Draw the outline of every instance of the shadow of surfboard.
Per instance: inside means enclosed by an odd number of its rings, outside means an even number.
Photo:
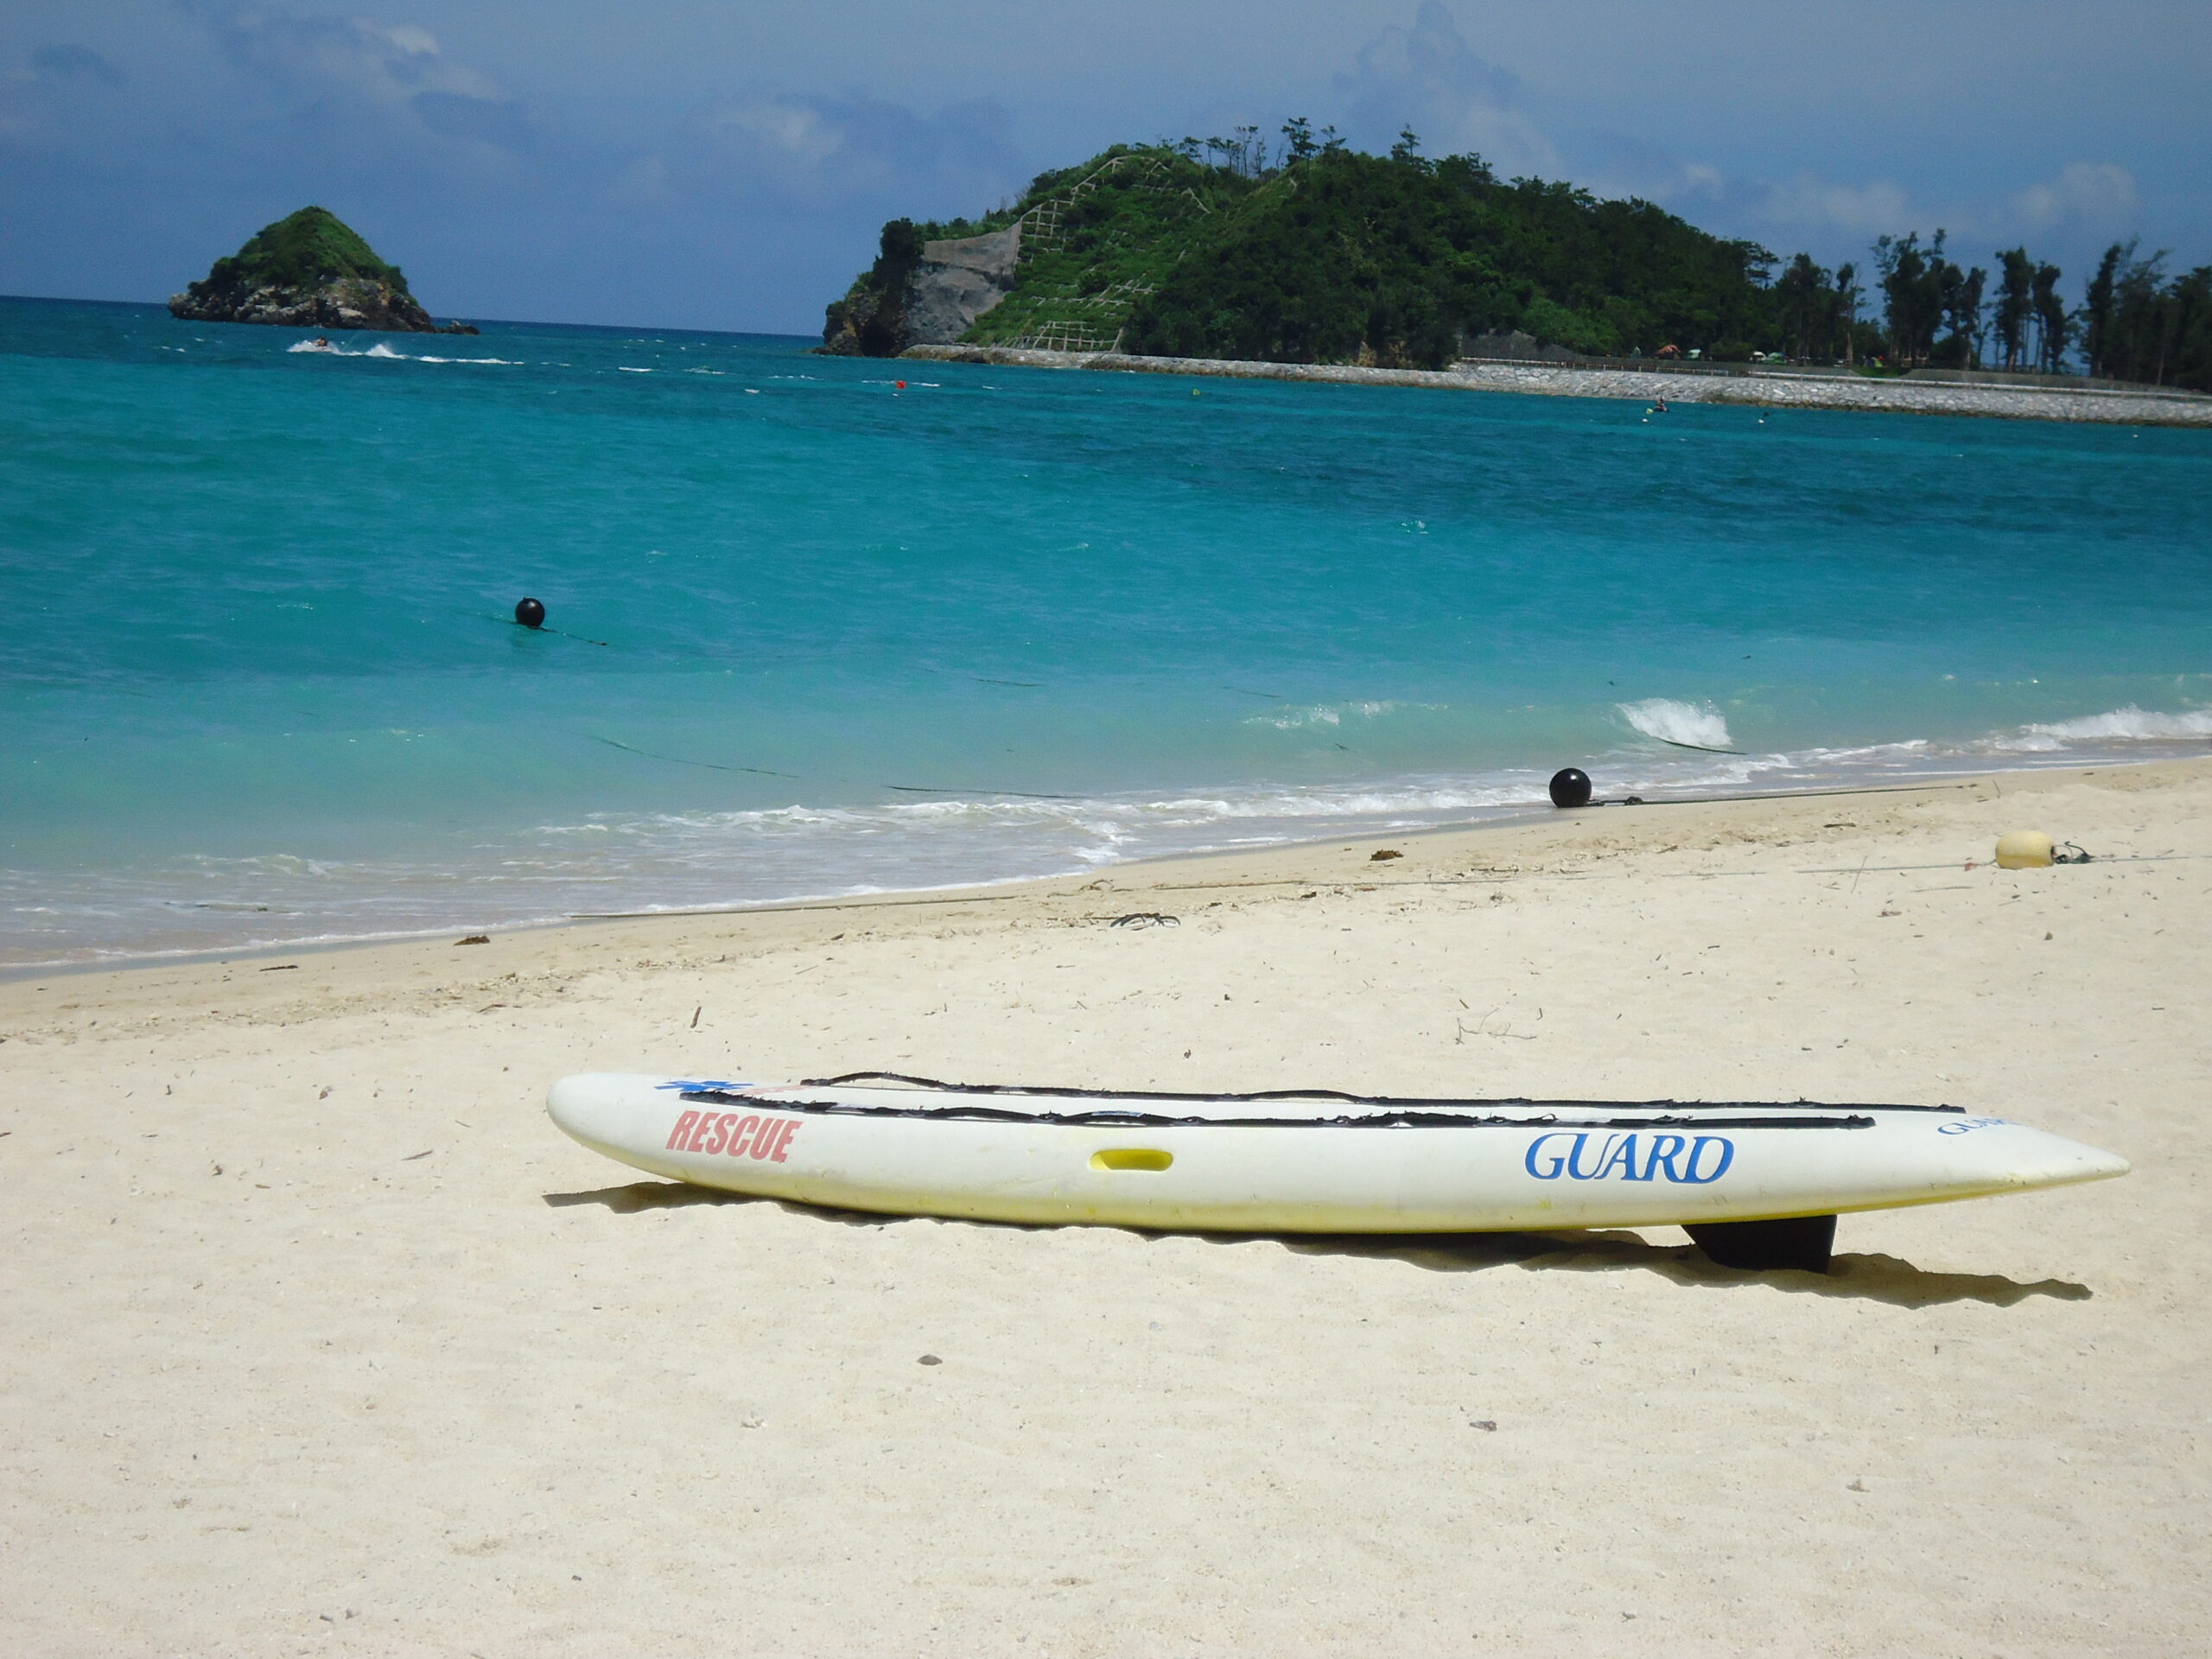
[[[2022,1282],[1999,1275],[1933,1272],[1885,1254],[1837,1254],[1827,1274],[1793,1269],[1752,1271],[1715,1266],[1694,1245],[1654,1243],[1630,1231],[1393,1235],[1306,1235],[1224,1233],[1119,1228],[1143,1238],[1190,1237],[1224,1246],[1272,1243],[1295,1255],[1349,1256],[1398,1262],[1433,1273],[1474,1273],[1508,1268],[1550,1272],[1649,1272],[1686,1288],[1754,1288],[1920,1308],[1963,1301],[2007,1307],[2037,1297],[2078,1302],[2094,1296],[2089,1287],[2058,1279]],[[774,1204],[789,1214],[848,1226],[877,1229],[919,1223],[1033,1231],[1058,1230],[1058,1225],[899,1216],[819,1207],[666,1181],[645,1180],[607,1188],[543,1195],[545,1205],[556,1208],[597,1205],[619,1216],[702,1205]]]

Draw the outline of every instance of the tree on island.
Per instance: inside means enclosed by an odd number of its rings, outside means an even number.
[[[1999,286],[1991,324],[2002,369],[2012,372],[2024,366],[2031,324],[2034,315],[2033,285],[2036,267],[2023,246],[2000,251],[1995,256],[1999,265]]]
[[[2198,388],[2212,385],[2212,266],[2201,267],[2168,282],[2164,277],[2165,251],[2139,258],[2136,238],[2108,247],[2088,286],[2081,316],[2082,347],[2091,374],[2157,385],[2170,384]]]
[[[1221,137],[1113,146],[1081,165],[1040,174],[1022,197],[974,220],[887,224],[877,260],[827,312],[824,351],[887,356],[920,342],[1282,361],[1440,368],[1470,348],[1566,359],[1650,359],[1667,348],[1723,362],[1773,354],[1807,363],[1978,368],[1990,348],[2006,368],[2065,372],[2077,321],[2090,329],[2093,362],[2112,374],[2212,390],[2212,268],[2167,281],[2160,260],[2115,248],[2094,304],[2077,316],[2059,293],[2060,270],[2018,248],[1999,254],[1993,304],[1989,270],[1951,259],[1945,232],[1881,237],[1872,250],[1880,321],[1864,321],[1860,266],[1823,267],[1802,252],[1784,264],[1756,243],[1713,236],[1647,200],[1603,200],[1566,181],[1500,177],[1476,154],[1427,157],[1409,129],[1381,156],[1357,150],[1302,116],[1285,122],[1277,144],[1248,124]]]

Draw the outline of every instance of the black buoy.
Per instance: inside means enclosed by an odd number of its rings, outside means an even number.
[[[1551,778],[1548,786],[1549,798],[1555,807],[1567,809],[1586,806],[1592,799],[1592,785],[1586,773],[1578,768],[1570,767],[1560,770]]]
[[[522,626],[533,630],[541,628],[545,621],[546,611],[543,603],[536,598],[525,597],[517,603],[514,612],[515,620]]]

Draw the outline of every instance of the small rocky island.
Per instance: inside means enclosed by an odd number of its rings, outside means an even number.
[[[474,334],[480,331],[467,323],[436,324],[409,291],[402,270],[381,259],[359,235],[325,208],[310,205],[260,230],[234,255],[217,260],[207,276],[168,301],[171,315],[183,320],[263,324],[324,330],[364,330]]]

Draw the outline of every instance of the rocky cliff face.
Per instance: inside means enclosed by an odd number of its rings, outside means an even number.
[[[410,293],[403,272],[378,257],[356,233],[325,209],[311,206],[262,229],[234,255],[216,261],[208,276],[169,299],[168,308],[179,319],[264,324],[328,330],[371,330],[474,334],[479,331],[467,324],[437,325]]]
[[[1018,225],[979,237],[927,242],[910,283],[906,310],[911,344],[948,344],[957,342],[977,319],[1004,299],[1016,282],[1021,232]]]
[[[365,278],[342,278],[315,287],[200,282],[168,301],[172,315],[186,320],[264,324],[317,329],[475,334],[479,331],[469,324],[437,325],[410,295],[385,283]]]
[[[912,344],[954,344],[983,315],[1005,298],[1016,282],[1021,232],[1019,225],[977,237],[906,244],[895,233],[898,222],[886,227],[883,251],[874,269],[841,301],[829,308],[823,352],[836,355],[893,356]]]

